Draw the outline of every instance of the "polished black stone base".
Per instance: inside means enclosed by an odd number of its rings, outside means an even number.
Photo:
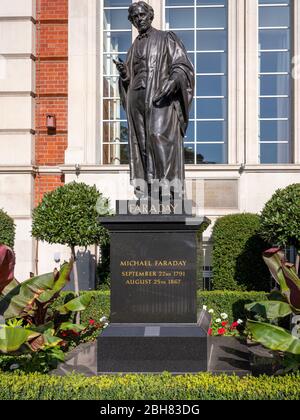
[[[209,358],[208,371],[215,374],[224,374],[242,376],[253,374],[270,374],[269,364],[266,370],[264,366],[259,359],[250,364],[250,356],[246,341],[242,341],[238,338],[234,337],[209,337],[208,352]],[[66,361],[60,364],[57,368],[49,374],[63,376],[76,372],[85,376],[94,376],[98,374],[97,348],[99,345],[97,342],[83,343],[66,355]],[[258,345],[258,350],[260,349],[263,353],[267,350]],[[118,374],[118,372],[108,372],[108,374]],[[161,372],[154,372],[158,374]]]
[[[210,355],[210,349],[207,331],[209,326],[210,318],[205,312],[202,312],[197,324],[112,324],[102,332],[98,339],[97,365],[98,374],[111,373],[155,373],[167,371],[173,373],[194,373],[208,370],[208,366]]]
[[[197,323],[196,297],[197,285],[197,280],[201,277],[202,269],[201,228],[209,223],[208,218],[188,217],[181,215],[122,215],[100,218],[102,225],[108,229],[110,234],[111,302],[111,312],[110,319],[113,324],[144,323]]]

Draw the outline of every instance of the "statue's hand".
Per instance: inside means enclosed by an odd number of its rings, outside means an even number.
[[[116,61],[118,60],[113,59],[113,61],[116,66],[119,73],[122,78],[126,78],[127,76],[127,68],[125,63],[121,61]]]
[[[161,100],[165,99],[172,95],[176,93],[177,89],[177,85],[176,81],[171,79],[172,80],[167,80],[163,85],[160,93],[153,98],[153,100],[154,104],[158,104]]]

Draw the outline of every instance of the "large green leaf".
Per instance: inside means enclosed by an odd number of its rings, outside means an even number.
[[[296,313],[300,313],[300,280],[298,276],[294,265],[287,262],[284,255],[283,251],[277,248],[274,248],[264,252],[263,256],[264,260],[268,266],[271,273],[273,277],[280,286],[281,293],[288,301]]]
[[[53,273],[49,273],[36,277],[32,278],[19,285],[8,293],[0,302],[0,312],[4,317],[6,319],[18,317],[26,316],[30,311],[35,309],[36,300],[45,289],[52,289],[54,282],[54,278]]]
[[[61,306],[57,309],[61,315],[66,314],[70,312],[76,312],[85,310],[91,302],[92,296],[88,294],[84,294],[72,300]]]
[[[61,343],[62,341],[62,339],[54,335],[55,332],[54,329],[47,329],[43,334],[44,342],[44,346],[48,347],[47,348],[51,347],[55,347]]]
[[[6,296],[8,294],[15,288],[20,284],[16,279],[13,279],[2,291],[0,296],[0,300],[2,300],[4,296]]]
[[[247,327],[251,333],[255,341],[256,341],[268,348],[275,351],[281,351],[289,353],[296,355],[300,355],[300,340],[292,336],[289,332],[282,328],[269,324],[253,321],[247,321]]]
[[[277,301],[263,301],[261,302],[253,302],[249,304],[245,305],[245,307],[248,311],[253,312],[258,315],[266,319],[273,320],[279,318],[285,317],[291,314],[292,312],[290,305],[288,303]]]
[[[65,322],[61,324],[59,328],[60,331],[68,331],[73,330],[71,331],[81,332],[85,330],[87,328],[83,325],[79,324],[74,324],[70,322]]]
[[[72,262],[68,263],[64,263],[60,271],[58,278],[52,273],[48,273],[40,276],[34,277],[20,284],[4,296],[0,303],[0,313],[7,319],[18,317],[25,317],[29,315],[33,318],[38,318],[35,323],[38,324],[43,323],[44,307],[55,297],[68,281],[70,272],[72,268]]]
[[[300,313],[300,280],[293,265],[286,264],[285,263],[283,267],[283,271],[285,278],[286,283],[289,290],[288,299],[291,305],[296,313]]]
[[[20,327],[0,326],[0,352],[7,353],[17,351],[23,344],[27,342],[30,337],[33,338],[36,334],[36,333],[27,329]]]
[[[269,269],[274,279],[279,285],[282,293],[284,294],[289,293],[289,289],[286,283],[284,274],[282,268],[282,263],[285,259],[284,253],[281,249],[277,248],[273,248],[268,250],[263,253],[263,258]]]
[[[50,301],[58,293],[64,288],[66,284],[69,280],[70,273],[72,269],[73,263],[72,259],[69,263],[64,263],[61,268],[59,274],[57,274],[57,279],[55,275],[54,276],[54,282],[53,286],[51,290],[47,290],[41,294],[38,298],[38,301],[42,303],[46,303]]]

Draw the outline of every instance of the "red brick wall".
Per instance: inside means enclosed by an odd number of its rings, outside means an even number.
[[[39,204],[43,197],[45,193],[49,192],[64,184],[64,179],[62,176],[58,175],[54,175],[50,174],[52,175],[37,175],[35,181],[35,207]]]
[[[64,156],[67,145],[67,116],[68,70],[68,0],[37,0],[36,49],[36,95],[36,138],[35,161],[39,167],[48,166],[56,166],[64,163]],[[35,189],[35,204],[39,202],[45,192],[51,191],[63,183],[60,175],[41,175],[36,176]],[[47,130],[46,123],[46,114],[54,114],[56,117],[56,130],[51,132]]]

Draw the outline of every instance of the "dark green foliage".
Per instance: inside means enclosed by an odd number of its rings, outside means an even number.
[[[300,184],[292,184],[286,188],[277,190],[270,200],[266,204],[261,215],[261,225],[260,229],[262,237],[272,243],[282,247],[289,246],[295,246],[299,251],[300,247]]]
[[[108,235],[106,230],[98,222],[99,215],[96,209],[96,205],[102,200],[102,206],[106,213],[109,214],[108,202],[97,189],[95,186],[89,186],[83,183],[78,183],[74,182],[65,185],[45,195],[41,203],[34,209],[33,214],[32,235],[39,239],[52,244],[54,243],[65,244],[69,246],[87,246],[93,244],[105,244],[108,240]]]
[[[244,320],[247,318],[247,312],[245,309],[245,304],[250,303],[257,301],[264,301],[268,299],[268,294],[264,292],[250,292],[228,291],[203,291],[198,293],[199,308],[202,308],[203,305],[207,306],[207,309],[213,309],[215,313],[219,315],[224,312],[228,315],[229,319],[235,321],[239,319]]]
[[[259,234],[260,224],[260,217],[255,214],[246,213],[242,214],[229,215],[218,219],[214,225],[212,238],[213,242],[213,253],[212,257],[213,275],[213,289],[218,290],[245,290],[270,291],[270,275],[268,270],[263,261],[262,256],[263,251],[269,248],[269,244],[262,239]]]
[[[49,376],[36,373],[27,375],[15,373],[0,374],[0,400],[135,400],[257,400],[300,400],[300,374],[296,374],[274,377],[261,376],[257,377],[248,376],[241,378],[237,376],[219,375],[214,375],[210,373],[205,373],[194,375],[173,375],[166,373],[159,375],[129,375],[121,376],[109,375],[90,378],[74,374],[66,377]]]
[[[45,350],[23,355],[14,355],[0,354],[0,371],[9,372],[14,367],[19,369],[17,370],[27,373],[31,373],[35,372],[46,373],[50,372],[52,370],[57,368],[58,364],[64,361],[64,354],[62,350],[57,347],[53,347]]]
[[[90,292],[82,292],[81,295],[86,293],[92,295],[93,299],[92,299],[90,304],[87,309],[81,312],[81,323],[85,325],[90,319],[94,319],[98,322],[101,317],[105,316],[109,317],[110,311],[110,295],[109,291],[94,291]],[[74,298],[74,294],[68,292],[64,292],[57,300],[54,307],[57,307],[64,303],[66,296],[68,296],[68,299]]]
[[[108,244],[103,244],[101,247],[101,262],[98,263],[97,268],[97,277],[98,281],[97,288],[104,287],[109,287],[110,285],[110,243],[106,243]]]
[[[11,248],[15,247],[14,246],[15,236],[15,225],[13,220],[7,213],[0,209],[0,244],[3,244],[8,246]]]

